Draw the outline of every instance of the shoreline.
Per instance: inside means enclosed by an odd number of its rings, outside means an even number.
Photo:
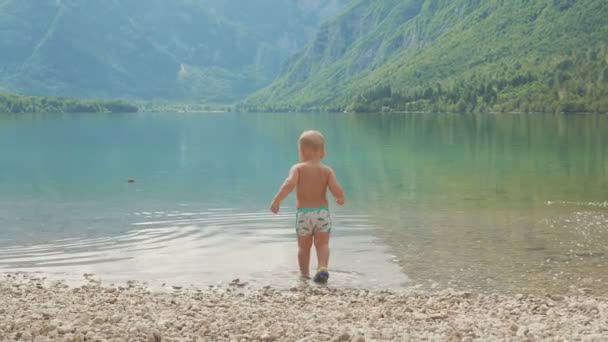
[[[87,277],[82,285],[70,288],[65,282],[19,273],[0,273],[0,341],[7,341],[210,341],[419,341],[479,341],[496,340],[521,341],[563,341],[567,340],[608,341],[608,298],[584,294],[568,296],[556,295],[543,296],[488,294],[452,290],[395,292],[386,290],[348,289],[313,286],[278,289],[268,286],[248,290],[237,280],[227,286],[215,286],[202,289],[183,289],[175,286],[173,293],[152,292],[141,283],[130,281],[122,286],[102,286],[100,281]]]

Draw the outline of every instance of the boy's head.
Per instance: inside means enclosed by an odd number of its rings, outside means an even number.
[[[320,160],[324,158],[325,154],[324,148],[325,140],[322,134],[318,131],[309,130],[302,133],[298,141],[300,157],[302,161],[314,160],[316,159]]]

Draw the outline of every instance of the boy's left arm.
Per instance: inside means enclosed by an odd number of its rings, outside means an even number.
[[[285,180],[278,192],[275,196],[272,202],[271,207],[271,211],[276,215],[279,211],[281,202],[293,191],[296,186],[298,182],[298,172],[297,165],[294,165],[290,170],[290,172],[288,176]]]
[[[345,195],[342,187],[338,181],[334,171],[330,168],[328,168],[329,173],[328,186],[330,191],[336,200],[336,203],[341,206],[345,204],[346,198],[345,200]]]

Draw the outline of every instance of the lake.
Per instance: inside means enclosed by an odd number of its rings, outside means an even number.
[[[237,278],[258,285],[292,286],[297,283],[293,196],[285,202],[280,215],[273,216],[268,209],[271,199],[298,156],[296,142],[301,130],[319,129],[327,136],[327,163],[334,168],[347,193],[347,206],[340,208],[332,207],[335,222],[332,240],[332,286],[392,288],[416,287],[437,288],[449,287],[490,291],[534,293],[567,292],[572,285],[605,294],[608,272],[608,116],[534,114],[468,115],[452,114],[141,113],[135,114],[41,114],[0,116],[0,271],[40,272],[57,278],[78,279],[90,272],[107,281],[143,280],[152,284],[211,285]]]

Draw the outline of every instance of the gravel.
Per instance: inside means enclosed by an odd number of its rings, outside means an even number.
[[[449,289],[434,292],[408,291],[396,292],[309,286],[287,289],[228,286],[199,289],[176,289],[169,293],[151,291],[142,284],[132,281],[122,286],[105,286],[87,276],[85,284],[73,288],[60,281],[52,281],[25,274],[0,274],[0,341],[141,341],[145,342],[176,341],[352,341],[356,342],[385,341],[608,341],[608,298],[586,294],[533,296],[472,293]]]

